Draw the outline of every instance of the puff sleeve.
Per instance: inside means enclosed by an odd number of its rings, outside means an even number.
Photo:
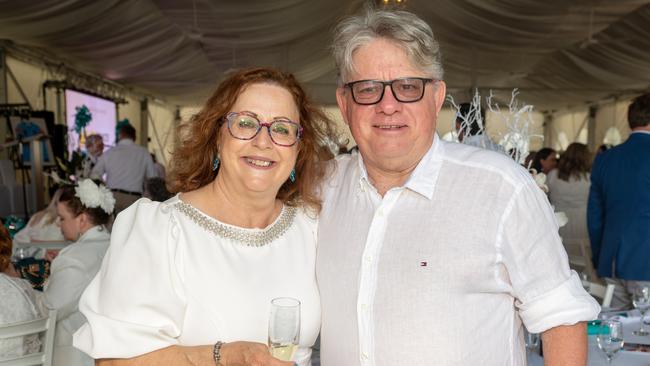
[[[186,304],[181,275],[183,271],[182,264],[183,253],[178,243],[178,229],[170,204],[141,199],[118,215],[113,228],[110,245],[99,272],[84,292],[78,307],[88,320],[74,335],[74,346],[94,358],[130,358],[176,344],[183,327]]]

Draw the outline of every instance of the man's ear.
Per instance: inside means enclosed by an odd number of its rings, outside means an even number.
[[[345,121],[345,123],[349,125],[348,116],[347,118],[348,104],[348,99],[346,95],[348,91],[344,88],[339,86],[336,90],[336,97],[337,103],[344,121]]]

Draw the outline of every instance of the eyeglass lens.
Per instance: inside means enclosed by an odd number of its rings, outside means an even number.
[[[299,125],[289,121],[281,120],[277,120],[267,124],[262,123],[254,117],[246,114],[236,114],[229,119],[228,127],[232,135],[237,138],[247,140],[254,138],[259,132],[263,126],[267,127],[271,138],[274,143],[287,146],[292,145],[298,140]]]
[[[405,78],[385,82],[372,80],[355,82],[351,83],[351,88],[354,100],[360,104],[374,104],[379,102],[383,97],[385,89],[385,85],[390,85],[394,97],[401,102],[414,102],[420,100],[423,96],[424,92],[425,80],[416,78]]]

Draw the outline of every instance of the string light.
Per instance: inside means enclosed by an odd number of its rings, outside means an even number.
[[[406,4],[407,0],[380,0],[378,1],[379,5],[386,7],[402,7],[406,6]]]

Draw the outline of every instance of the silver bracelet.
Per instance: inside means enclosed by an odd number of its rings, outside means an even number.
[[[218,341],[214,344],[213,351],[213,356],[216,366],[221,366],[220,362],[221,358],[221,353],[220,355],[221,349],[221,347],[226,343],[219,341]]]

